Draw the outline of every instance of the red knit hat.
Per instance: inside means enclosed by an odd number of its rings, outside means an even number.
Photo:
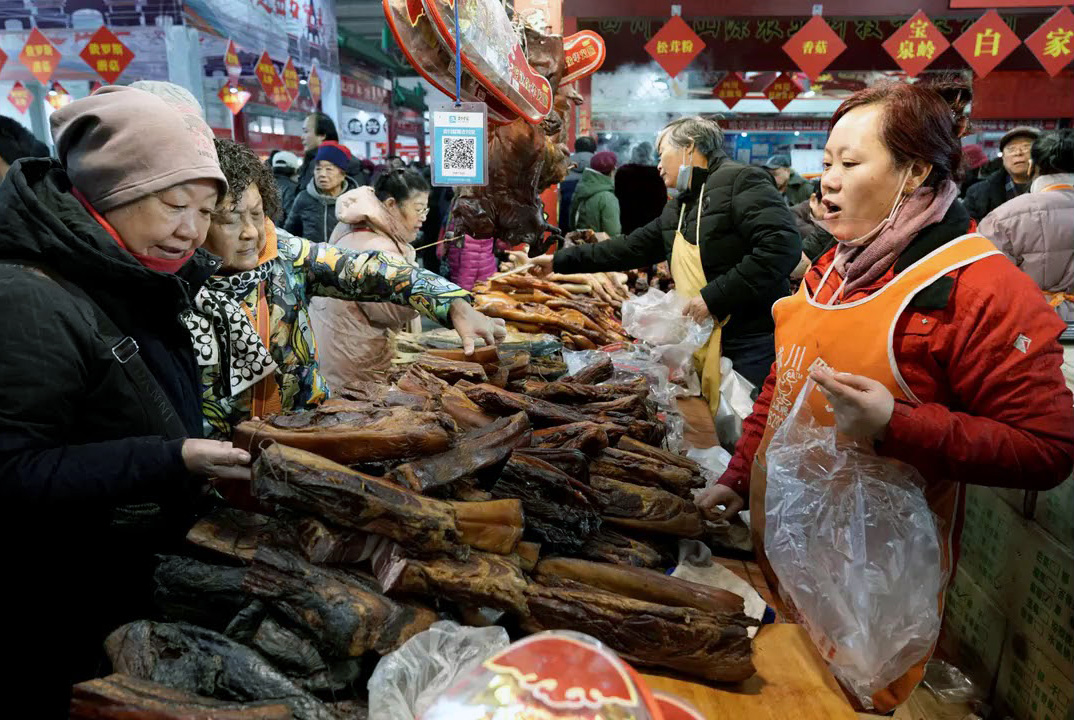
[[[610,175],[615,169],[617,165],[617,157],[615,153],[610,151],[604,151],[594,154],[590,161],[590,168],[605,175]]]
[[[344,173],[348,172],[350,162],[352,155],[350,151],[346,146],[334,141],[325,141],[321,143],[315,156],[314,162],[327,161],[332,163],[341,169]]]
[[[988,159],[981,145],[977,144],[970,144],[963,146],[962,150],[965,161],[970,169],[977,169],[986,164]]]

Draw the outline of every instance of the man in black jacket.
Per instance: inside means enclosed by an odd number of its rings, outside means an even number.
[[[680,224],[687,243],[700,245],[701,262],[707,284],[686,310],[699,321],[710,315],[720,321],[731,315],[723,331],[722,354],[731,359],[736,370],[760,388],[775,359],[772,303],[789,293],[788,277],[801,258],[801,240],[789,208],[766,171],[730,160],[723,151],[723,134],[715,122],[697,116],[673,121],[662,131],[658,145],[661,174],[667,186],[678,190],[678,196],[668,202],[659,218],[629,234],[593,244],[583,244],[561,250],[553,257],[534,258],[540,272],[574,273],[631,270],[671,259],[676,232]]]
[[[326,141],[339,142],[338,133],[334,123],[330,117],[320,112],[314,112],[307,116],[304,122],[302,139],[304,151],[303,163],[300,169],[296,181],[296,194],[301,192],[312,181],[315,163],[314,158],[320,145]],[[290,210],[290,206],[285,206],[284,211],[285,216]]]
[[[1009,200],[1028,191],[1030,184],[1030,149],[1034,141],[1041,134],[1038,129],[1027,126],[1019,126],[1009,131],[1001,138],[1000,145],[1003,166],[1001,170],[970,187],[966,194],[965,205],[972,218],[979,222],[993,210]]]

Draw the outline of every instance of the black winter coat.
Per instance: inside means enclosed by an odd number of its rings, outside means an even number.
[[[219,261],[199,249],[177,277],[148,270],[123,251],[70,193],[68,177],[56,162],[38,158],[15,163],[0,188],[0,351],[0,495],[4,517],[0,522],[0,538],[12,616],[6,645],[26,675],[10,680],[23,698],[35,697],[33,717],[65,717],[69,684],[108,670],[98,663],[102,639],[115,626],[147,611],[150,589],[152,553],[182,539],[196,485],[186,471],[181,454],[183,435],[200,438],[202,425],[198,379],[189,333],[178,319],[196,288],[218,268]],[[90,304],[72,294],[52,278],[60,278],[80,288],[139,348],[139,353],[187,432],[169,432],[160,411],[128,376],[105,339]],[[148,502],[159,504],[167,512],[137,537],[120,533],[115,522],[117,507]]]
[[[1014,193],[1008,193],[1007,184],[1009,176],[1006,170],[1002,168],[1000,170],[971,186],[966,193],[964,204],[971,217],[979,223],[986,216],[993,210],[1019,194],[1016,189]]]
[[[295,180],[291,175],[277,172],[274,171],[274,177],[278,190],[281,210],[279,218],[272,218],[275,224],[282,226],[293,203],[297,192],[298,186]]]
[[[284,227],[291,234],[317,243],[328,243],[337,223],[335,203],[338,198],[321,193],[316,187],[315,181],[311,180],[303,189],[298,192],[287,216]],[[343,192],[357,188],[353,179],[346,177]]]
[[[732,317],[723,332],[724,339],[774,332],[771,305],[789,292],[788,277],[801,259],[801,240],[789,208],[767,171],[723,158],[717,161],[709,171],[695,169],[691,191],[669,201],[658,218],[630,234],[599,243],[576,246],[559,251],[554,258],[554,271],[564,274],[601,271],[626,271],[670,260],[681,206],[687,206],[681,229],[688,242],[695,244],[698,212],[698,194],[704,181],[700,225],[702,264],[708,284],[700,292],[714,318]]]

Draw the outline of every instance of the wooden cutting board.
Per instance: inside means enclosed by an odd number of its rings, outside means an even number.
[[[801,626],[790,624],[769,624],[761,628],[754,642],[754,662],[757,672],[753,678],[735,685],[712,687],[676,679],[644,674],[646,681],[653,690],[677,697],[691,704],[708,720],[857,720],[857,716]]]

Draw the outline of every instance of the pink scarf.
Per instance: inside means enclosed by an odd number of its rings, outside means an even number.
[[[893,219],[874,240],[864,246],[854,247],[840,243],[834,260],[835,270],[845,278],[844,297],[859,289],[870,285],[883,277],[894,264],[899,256],[923,228],[941,221],[958,195],[958,186],[949,179],[937,191],[932,188],[921,187],[905,199]]]

